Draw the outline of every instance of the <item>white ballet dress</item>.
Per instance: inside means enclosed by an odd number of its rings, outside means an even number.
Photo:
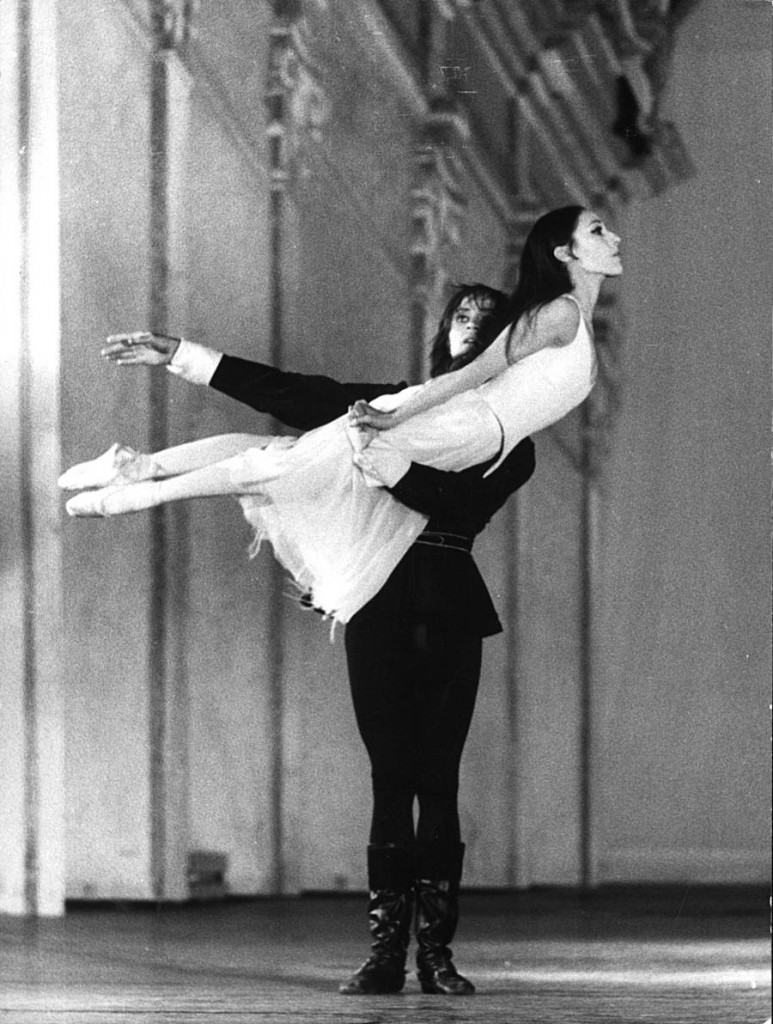
[[[376,594],[427,524],[427,517],[399,503],[384,487],[374,486],[354,462],[347,415],[295,438],[277,438],[227,461],[245,516],[255,530],[256,549],[264,538],[270,541],[275,555],[316,607],[338,622],[346,622]],[[595,351],[588,328],[581,315],[576,335],[568,345],[545,348],[514,363],[483,385],[462,393],[379,434],[366,449],[378,464],[379,453],[402,452],[406,466],[413,461],[444,470],[459,471],[498,458],[493,470],[522,439],[556,422],[584,400],[594,384],[596,369]],[[373,405],[385,410],[397,407],[416,391],[416,387],[374,400]]]

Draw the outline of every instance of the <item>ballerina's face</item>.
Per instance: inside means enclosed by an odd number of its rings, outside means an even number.
[[[452,359],[456,359],[466,354],[477,347],[483,325],[493,316],[494,308],[493,300],[482,297],[478,300],[471,296],[462,299],[452,317],[448,335],[448,350]]]
[[[584,210],[579,216],[570,248],[571,255],[578,266],[590,274],[599,274],[606,277],[619,276],[622,272],[622,262],[620,256],[620,237],[609,230],[599,217],[590,211]]]

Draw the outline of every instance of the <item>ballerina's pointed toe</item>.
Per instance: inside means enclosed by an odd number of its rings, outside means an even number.
[[[100,489],[84,491],[69,499],[66,503],[65,508],[70,517],[81,517],[104,518],[110,515],[105,503],[107,498],[121,488],[118,487],[108,487]]]
[[[79,491],[110,486],[121,481],[125,482],[138,479],[139,475],[135,470],[139,469],[138,462],[141,458],[140,453],[126,446],[115,443],[98,458],[75,465],[62,474],[58,480],[59,488],[66,491]]]

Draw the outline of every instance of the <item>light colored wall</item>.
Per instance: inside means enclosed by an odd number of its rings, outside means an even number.
[[[103,451],[116,438],[142,449],[148,442],[149,411],[146,376],[119,374],[100,360],[97,353],[107,334],[147,317],[149,290],[149,211],[148,202],[149,64],[145,39],[120,4],[95,19],[82,3],[60,8],[61,60],[60,83],[62,186],[62,459],[66,466]],[[66,755],[68,896],[145,898],[150,895],[149,733],[146,664],[150,570],[148,557],[149,525],[146,516],[128,520],[93,523],[63,521],[65,595]]]
[[[49,4],[10,2],[0,7],[0,241],[0,420],[0,460],[3,476],[0,516],[3,526],[0,548],[0,696],[4,730],[0,759],[3,792],[0,801],[0,911],[46,915],[61,913],[64,896],[64,828],[63,676],[60,652],[63,619],[62,550],[55,480],[60,440],[59,370],[60,366],[60,239],[58,117],[57,91],[59,50],[55,9]]]
[[[519,882],[530,885],[549,884],[574,885],[580,883],[580,806],[582,649],[581,566],[582,478],[567,453],[556,445],[556,434],[537,437],[537,473],[524,493],[518,515],[517,608],[516,691],[514,714],[514,746]]]
[[[765,869],[762,800],[767,769],[767,552],[761,553],[763,357],[769,334],[760,259],[769,229],[760,213],[770,189],[763,123],[768,67],[760,9],[704,0],[682,30],[667,104],[699,169],[696,178],[671,194],[630,209],[625,220],[627,274],[621,293],[627,314],[624,408],[603,482],[600,656],[594,681],[593,809],[598,880],[758,880]],[[182,617],[171,616],[172,642],[184,646],[185,717],[177,816],[166,822],[178,846],[227,852],[231,888],[239,893],[363,887],[369,808],[368,764],[351,713],[340,632],[331,645],[327,625],[281,596],[285,588],[266,553],[247,562],[248,530],[230,499],[193,504],[187,516],[189,548],[178,549]],[[538,438],[538,476],[475,545],[508,632],[487,642],[479,703],[463,765],[461,809],[470,885],[576,884],[580,825],[579,558],[580,478],[557,438],[577,447],[576,418],[557,435]],[[339,6],[336,32],[321,18],[320,73],[330,114],[294,165],[284,210],[285,329],[280,356],[284,367],[352,380],[398,380],[410,373],[408,257],[416,113],[386,62],[373,61],[372,41],[348,4]],[[150,306],[149,169],[149,47],[141,5],[117,4],[95,17],[86,4],[61,5],[62,461],[66,465],[100,451],[115,438],[143,448],[152,429],[146,371],[119,371],[98,360],[97,348],[110,330],[145,325]],[[62,523],[65,635],[68,896],[146,898],[152,895],[152,832],[149,521],[141,515],[114,522]],[[183,272],[188,308],[178,328],[193,338],[257,360],[270,358],[268,182],[263,99],[269,7],[202,5],[190,102]],[[502,282],[507,231],[471,176],[458,249],[447,267],[450,279]],[[273,429],[267,420],[217,394],[169,382],[169,418],[173,441],[220,432]],[[4,551],[4,610],[19,600],[17,563]]]
[[[697,170],[696,177],[661,197],[630,209],[623,225],[626,271],[623,293],[627,318],[624,406],[605,483],[602,661],[595,720],[597,845],[601,881],[762,881],[768,872],[770,621],[768,529],[767,517],[770,311],[769,259],[770,221],[770,11],[763,5],[726,4],[720,0],[705,0],[685,23],[679,36],[664,112],[678,123]]]

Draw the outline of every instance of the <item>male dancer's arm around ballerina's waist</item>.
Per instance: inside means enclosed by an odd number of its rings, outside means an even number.
[[[505,503],[510,496],[530,479],[535,469],[535,448],[531,438],[526,438],[508,455],[499,468],[488,477],[481,476],[487,467],[485,463],[460,472],[449,472],[412,462],[408,471],[388,490],[398,501],[412,509],[430,517],[429,528],[475,536],[482,531],[493,516]]]
[[[428,382],[392,412],[383,412],[372,407],[363,400],[356,403],[351,415],[352,425],[384,430],[395,426],[464,392],[475,388],[497,376],[511,365],[545,348],[568,345],[576,335],[579,323],[579,311],[576,302],[561,296],[539,309],[535,314],[521,317],[517,324],[508,326],[482,354],[460,369],[435,378]]]

